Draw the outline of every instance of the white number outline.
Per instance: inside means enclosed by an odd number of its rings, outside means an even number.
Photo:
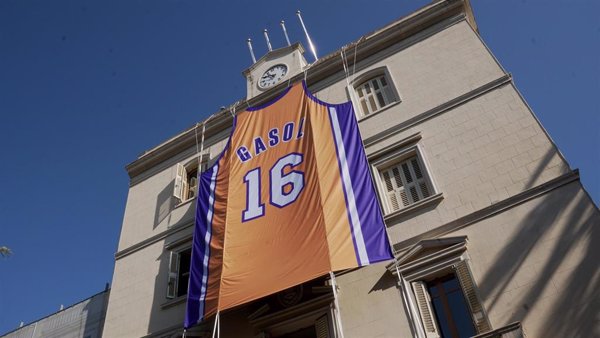
[[[293,170],[286,174],[283,174],[283,170],[288,166],[294,168],[302,164],[304,160],[304,156],[300,153],[292,152],[282,157],[278,160],[274,164],[269,172],[269,186],[270,190],[269,199],[269,203],[274,206],[279,208],[283,208],[295,202],[298,198],[303,190],[305,185],[304,172],[296,170]],[[301,183],[300,190],[296,194],[295,198],[288,202],[281,205],[273,201],[273,195],[274,190],[273,185],[273,170],[279,163],[292,155],[299,156],[300,160],[296,164],[291,163],[285,164],[281,169],[280,174],[282,179],[288,177],[292,175],[301,175]],[[286,197],[293,193],[296,188],[293,181],[279,186],[279,193],[285,197]],[[293,185],[289,193],[285,193],[284,188],[288,185]]]
[[[261,170],[260,166],[250,170],[244,175],[243,179],[246,186],[246,208],[242,212],[242,222],[250,221],[251,220],[264,216],[265,212],[265,204],[261,202],[261,187],[262,189],[261,180]],[[257,198],[258,206],[252,206],[259,210],[260,214],[248,217],[247,216],[248,212],[255,211],[250,209],[250,202],[249,197],[251,188],[250,186],[253,182],[257,181],[248,179],[249,175],[257,171],[257,177],[258,175],[257,184]]]
[[[292,170],[284,175],[284,169],[287,167],[294,168],[300,165],[304,162],[304,156],[302,153],[292,152],[278,159],[269,171],[269,203],[278,208],[283,208],[293,203],[297,200],[304,189],[305,185],[305,172],[298,170]],[[242,222],[250,221],[261,217],[265,215],[265,205],[262,201],[261,167],[257,167],[250,170],[244,175],[243,180],[246,187],[246,207],[242,212]],[[254,205],[251,210],[249,197],[253,182],[258,196],[256,200],[258,205]],[[279,196],[287,197],[292,194],[295,195],[292,200],[286,201],[283,204],[273,200],[275,193]],[[278,182],[292,180],[284,184],[273,185],[274,168],[281,166],[280,170],[274,174],[279,178]],[[287,194],[284,190],[287,185],[293,186]],[[253,215],[249,217],[246,215],[253,210]],[[281,165],[281,161],[288,161],[288,163]],[[261,213],[257,215],[257,209]],[[257,175],[257,179],[252,179]]]

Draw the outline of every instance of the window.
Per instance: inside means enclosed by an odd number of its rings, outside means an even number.
[[[173,195],[182,203],[192,199],[196,197],[198,186],[198,160],[197,158],[190,161],[185,165],[180,163],[177,164],[176,175],[174,185],[174,190]],[[201,170],[205,165],[204,162],[201,166]]]
[[[373,114],[387,107],[396,102],[400,101],[387,68],[383,67],[369,72],[360,77],[356,82],[353,89],[356,94],[355,100],[355,105],[360,112],[360,116],[364,117]]]
[[[405,302],[407,307],[412,314],[413,324],[419,337],[434,338],[458,338],[469,337],[489,331],[491,327],[477,293],[475,282],[469,267],[466,249],[466,237],[455,237],[451,238],[441,238],[421,241],[398,259],[397,271],[392,271],[393,264],[387,268],[394,273],[399,272]]]
[[[423,172],[422,167],[417,156],[413,156],[405,160],[382,170],[381,175],[384,183],[388,205],[390,211],[396,211],[430,196],[432,191]]]
[[[193,198],[196,196],[198,179],[198,171],[196,167],[188,172],[187,173],[186,178],[184,182],[184,190],[185,196],[184,198],[185,200]]]
[[[442,337],[450,337],[455,338],[466,337],[470,337],[476,334],[476,333],[462,289],[455,274],[452,273],[445,276],[430,281],[425,284],[428,295],[431,302],[433,313],[436,320],[439,331]]]
[[[418,145],[412,143],[412,146],[396,151],[393,150],[404,147],[407,144],[401,144],[395,145],[391,151],[386,151],[384,154],[375,156],[371,159],[375,180],[378,187],[384,210],[386,214],[390,214],[399,211],[424,200],[430,200],[430,197],[442,194],[436,194],[436,190],[429,174],[424,160]]]
[[[174,298],[186,295],[188,288],[190,271],[191,255],[191,247],[177,251],[171,251],[170,253],[168,282],[167,289],[167,298]]]

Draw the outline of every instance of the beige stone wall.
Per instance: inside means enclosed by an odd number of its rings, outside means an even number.
[[[110,298],[104,335],[106,337],[138,337],[170,327],[179,323],[182,327],[185,308],[184,302],[174,306],[162,308],[169,301],[166,296],[168,276],[169,253],[165,248],[165,240],[155,243],[141,250],[126,256],[116,261],[112,290],[114,296]],[[176,236],[180,238],[192,234],[190,229]]]
[[[192,222],[195,208],[193,201],[181,204],[172,195],[177,163],[187,163],[196,157],[196,146],[182,151],[180,156],[171,159],[162,164],[156,173],[139,183],[131,187],[129,191],[126,205],[119,243],[119,251],[127,248],[163,231],[173,227]],[[205,153],[209,153],[211,159],[219,156],[226,144],[227,139],[213,140],[209,139],[205,142],[211,145]]]
[[[470,264],[493,327],[499,327],[520,320],[529,337],[589,337],[600,334],[597,318],[600,308],[598,262],[600,255],[600,214],[577,180],[549,193],[517,206],[505,212],[472,225],[447,236],[468,235],[468,251],[471,259]]]
[[[590,327],[580,323],[584,319],[594,320],[588,309],[598,309],[598,278],[591,257],[597,257],[598,239],[591,224],[599,224],[597,209],[576,182],[446,236],[468,235],[471,264],[493,326],[497,327],[521,319],[529,335],[543,337],[554,331],[567,333],[566,328],[582,333]],[[422,137],[418,143],[436,186],[444,198],[440,203],[388,220],[389,230],[394,243],[402,242],[570,172],[569,168],[510,82],[367,147],[367,153],[372,154],[418,132]],[[404,42],[357,64],[357,76],[376,68],[387,66],[403,102],[359,122],[363,138],[368,138],[505,76],[504,72],[467,23],[463,20],[431,36],[415,37],[419,41],[406,47]],[[164,244],[191,233],[191,229],[162,239],[116,261],[113,283],[105,329],[105,337],[135,337],[162,330],[183,322],[184,304],[164,308],[169,257]],[[382,263],[339,276],[341,312],[346,337],[409,337],[413,335],[396,280],[385,269]],[[119,252],[167,230],[192,224],[194,203],[175,206],[171,197],[176,164],[193,158],[195,149],[185,149],[180,156],[161,164],[154,174],[130,188],[119,245]],[[347,101],[346,80],[341,76],[315,95],[321,99],[333,103]],[[240,313],[223,316],[224,336],[242,336],[234,326],[246,334],[251,330]],[[211,159],[218,156],[227,141],[209,139]],[[574,325],[556,325],[561,307],[565,316],[573,321]]]
[[[569,167],[550,141],[512,85],[508,84],[404,131],[387,140],[367,149],[369,153],[394,143],[415,133],[420,132],[422,136],[421,143],[424,158],[429,165],[430,174],[438,189],[444,196],[443,201],[433,209],[414,217],[410,215],[388,221],[393,242],[398,243],[478,210],[484,208],[569,172]]]
[[[336,277],[339,287],[340,315],[346,338],[355,337],[412,337],[409,321],[403,303],[401,293],[397,286],[397,279],[389,273],[385,267],[390,262],[385,262],[365,267]]]
[[[597,317],[600,308],[598,264],[597,259],[600,255],[600,213],[577,180],[488,218],[446,235],[445,237],[468,236],[467,249],[471,270],[493,328],[498,328],[520,320],[526,333],[529,337],[590,337],[600,333]],[[402,297],[395,278],[385,268],[385,264],[378,264],[336,277],[340,288],[340,306],[346,337],[412,337],[408,311],[403,306]]]
[[[388,68],[402,102],[368,118],[360,121],[360,128],[363,138],[368,138],[395,124],[400,123],[503,76],[504,72],[489,53],[466,21],[461,21],[433,35],[405,47],[406,41],[401,42],[384,51],[357,63],[354,78],[358,78],[371,70],[383,67]],[[350,99],[346,90],[346,81],[344,77],[334,84],[316,93],[318,98],[327,102],[336,103],[345,102]],[[396,54],[387,54],[395,50]],[[383,60],[381,55],[387,55]],[[351,62],[350,69],[354,68]]]

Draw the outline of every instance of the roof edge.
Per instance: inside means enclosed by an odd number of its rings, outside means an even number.
[[[321,58],[306,68],[310,70],[308,78],[311,82],[316,83],[341,70],[342,64],[339,58],[340,51],[345,50],[348,58],[354,58],[355,52],[357,62],[371,55],[450,17],[462,14],[472,27],[475,23],[469,0],[440,0],[431,3],[376,30],[366,34],[354,41]],[[213,114],[176,135],[141,154],[137,159],[125,166],[131,180],[156,164],[163,162],[182,150],[195,145],[197,128],[203,124],[205,125],[205,141],[232,126],[232,115],[249,107],[259,105],[272,99],[287,87],[287,83],[299,81],[305,76],[301,73],[281,83],[270,90],[248,100],[244,98]]]

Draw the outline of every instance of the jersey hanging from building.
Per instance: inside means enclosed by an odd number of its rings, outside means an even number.
[[[265,105],[249,109],[236,116],[228,145],[215,164],[200,175],[185,324],[186,329],[219,311],[257,299],[337,270],[353,268],[392,258],[383,220],[373,186],[352,103],[334,104],[325,103],[312,96],[303,81],[287,89],[280,97]]]

